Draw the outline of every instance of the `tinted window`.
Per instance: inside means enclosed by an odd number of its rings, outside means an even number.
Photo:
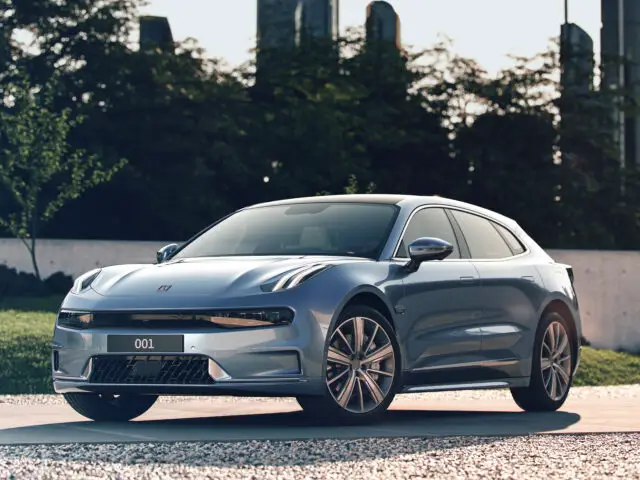
[[[400,258],[408,258],[407,246],[418,238],[425,237],[433,237],[442,239],[452,244],[455,247],[452,253],[448,258],[460,258],[459,250],[456,238],[450,222],[444,210],[439,208],[427,208],[417,212],[412,218],[405,232],[396,256]]]
[[[498,232],[493,226],[491,222],[479,216],[458,211],[452,211],[452,212],[462,231],[469,248],[470,252],[472,258],[481,259],[492,259],[509,257],[513,254],[510,249]]]
[[[494,225],[499,231],[502,235],[514,254],[517,255],[525,252],[525,248],[522,244],[513,233],[508,230],[500,225],[494,223]]]
[[[343,255],[376,258],[386,242],[390,229],[396,218],[398,207],[386,204],[368,204],[315,202],[310,203],[259,207],[238,212],[212,227],[178,252],[173,258],[216,256],[285,255]]]

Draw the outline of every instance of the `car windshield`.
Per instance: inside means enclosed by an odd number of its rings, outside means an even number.
[[[173,258],[217,256],[292,255],[340,255],[377,258],[385,244],[399,207],[387,204],[340,203],[314,202],[307,203],[258,207],[237,212],[206,231],[181,249]]]

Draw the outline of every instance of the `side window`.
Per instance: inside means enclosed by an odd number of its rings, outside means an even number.
[[[505,240],[508,244],[512,251],[514,255],[518,255],[524,253],[526,249],[514,234],[510,231],[500,225],[493,223],[494,227],[500,232]]]
[[[479,216],[458,211],[452,210],[452,214],[458,223],[461,229],[469,248],[472,259],[494,259],[510,257],[513,256],[511,250],[505,241],[494,227],[490,221]]]
[[[407,246],[418,238],[425,237],[433,237],[442,239],[452,244],[455,247],[452,253],[448,258],[460,258],[459,247],[451,224],[444,210],[440,208],[427,208],[417,212],[411,219],[400,244],[400,246],[396,256],[400,258],[408,258]]]

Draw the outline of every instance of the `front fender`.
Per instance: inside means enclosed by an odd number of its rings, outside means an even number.
[[[326,361],[326,352],[330,335],[345,307],[364,295],[368,297],[362,299],[364,303],[375,307],[379,310],[387,310],[382,312],[388,319],[392,325],[397,325],[398,317],[394,308],[404,295],[404,284],[402,280],[401,267],[387,262],[364,262],[360,264],[339,265],[317,275],[300,286],[300,294],[304,294],[310,309],[323,333],[325,340],[324,348]]]

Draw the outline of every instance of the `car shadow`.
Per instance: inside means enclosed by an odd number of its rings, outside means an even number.
[[[268,429],[276,427],[296,432],[303,437],[309,436],[309,428],[319,429],[315,433],[325,432],[331,439],[344,428],[366,437],[374,435],[381,430],[388,430],[394,436],[401,436],[403,432],[411,436],[430,435],[523,435],[562,430],[579,421],[579,414],[564,412],[539,413],[482,411],[451,411],[399,410],[388,410],[381,420],[371,424],[333,426],[323,417],[311,417],[300,411],[282,413],[237,415],[163,420],[149,420],[135,423],[141,423],[171,428],[175,427],[206,426],[212,427]]]
[[[232,414],[223,416],[203,416],[194,418],[139,420],[126,423],[100,423],[87,421],[46,424],[0,430],[0,444],[50,444],[52,448],[60,444],[123,443],[223,442],[262,441],[272,442],[311,441],[348,441],[408,438],[427,440],[442,437],[466,437],[454,443],[458,446],[462,444],[477,445],[479,441],[486,442],[496,441],[504,437],[563,431],[580,420],[579,414],[567,412],[538,413],[479,411],[474,412],[462,411],[391,410],[375,424],[329,426],[326,418],[310,417],[299,411],[279,413]],[[385,453],[374,449],[371,454],[376,458],[384,457]]]

